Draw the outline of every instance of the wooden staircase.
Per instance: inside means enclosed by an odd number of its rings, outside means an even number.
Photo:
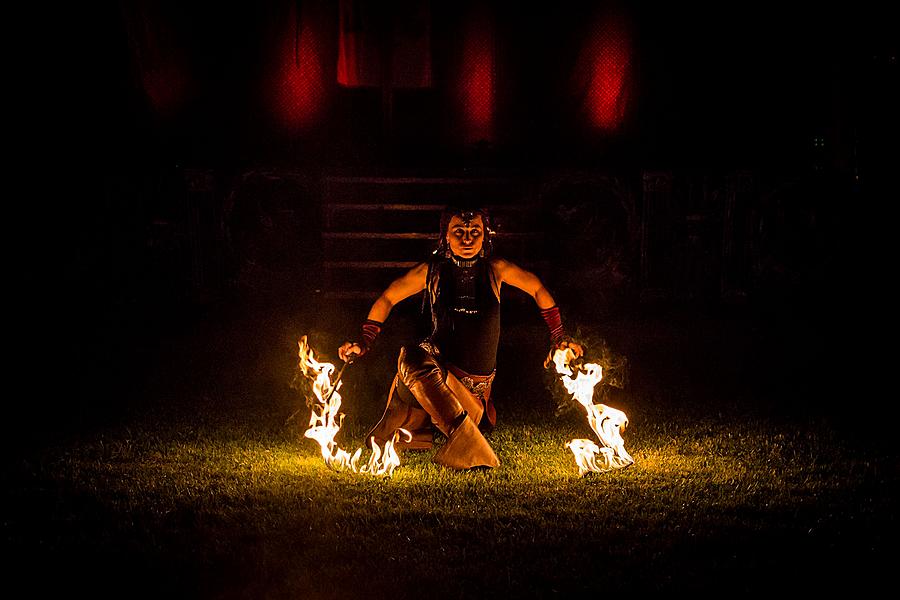
[[[447,204],[461,200],[473,200],[490,209],[496,233],[494,247],[505,256],[528,268],[539,269],[540,265],[531,259],[540,255],[543,239],[538,211],[529,184],[521,178],[505,177],[428,177],[326,176],[324,180],[322,211],[322,231],[324,294],[326,298],[349,300],[374,300],[391,281],[429,256],[438,243],[440,213]]]

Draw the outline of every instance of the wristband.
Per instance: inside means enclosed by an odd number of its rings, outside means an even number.
[[[381,331],[382,327],[382,323],[368,318],[363,324],[361,328],[362,341],[361,345],[364,349],[366,351],[371,348]]]
[[[555,346],[564,339],[564,331],[558,306],[555,305],[549,308],[540,310],[541,315],[547,325],[550,335],[551,343]]]

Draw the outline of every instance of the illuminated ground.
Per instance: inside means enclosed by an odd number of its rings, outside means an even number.
[[[491,439],[503,464],[496,472],[444,473],[429,462],[429,454],[409,454],[391,481],[328,471],[311,441],[303,439],[304,418],[284,424],[301,400],[290,386],[297,338],[306,332],[329,353],[352,316],[333,308],[326,312],[246,303],[197,315],[136,341],[132,355],[122,355],[128,336],[108,335],[113,348],[76,362],[82,370],[82,396],[28,411],[16,422],[33,425],[19,430],[4,473],[4,536],[10,573],[35,597],[52,592],[83,592],[99,596],[291,598],[402,597],[474,597],[497,592],[522,597],[674,590],[718,593],[786,591],[870,591],[887,581],[898,527],[892,506],[898,479],[897,456],[871,408],[846,395],[846,380],[836,375],[827,333],[794,316],[671,309],[608,316],[584,326],[630,357],[630,385],[611,396],[632,420],[625,444],[638,462],[624,471],[580,478],[565,441],[591,433],[578,412],[554,419],[540,368],[545,334],[539,322],[513,312],[507,320],[496,395],[501,422]],[[345,446],[354,449],[381,410],[397,343],[416,328],[400,313],[374,356],[347,372]],[[836,412],[849,406],[866,409],[867,429]],[[54,391],[73,383],[74,369],[63,369]]]

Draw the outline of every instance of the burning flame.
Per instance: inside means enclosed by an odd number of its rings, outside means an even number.
[[[393,445],[403,436],[411,440],[411,433],[401,428],[394,433],[393,439],[387,441],[382,449],[372,438],[372,453],[367,463],[360,465],[362,449],[358,448],[352,455],[338,446],[334,439],[342,425],[344,414],[339,412],[341,406],[340,381],[332,382],[331,377],[335,367],[330,363],[321,363],[316,360],[313,351],[307,341],[307,337],[303,336],[299,342],[299,366],[304,376],[311,380],[316,403],[313,407],[309,424],[304,436],[314,440],[319,444],[322,456],[328,466],[336,470],[348,469],[355,473],[362,473],[378,476],[390,477],[400,464],[399,457]]]
[[[624,440],[621,434],[626,428],[628,424],[627,416],[621,411],[602,404],[592,404],[594,386],[602,380],[602,367],[596,363],[574,364],[575,355],[571,349],[567,349],[554,351],[553,361],[566,389],[586,410],[589,424],[601,442],[602,448],[589,439],[574,439],[565,444],[573,452],[581,476],[588,472],[603,472],[629,466],[635,461],[624,448]]]

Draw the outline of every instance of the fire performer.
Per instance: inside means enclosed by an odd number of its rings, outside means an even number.
[[[359,340],[345,342],[337,351],[344,362],[363,355],[371,349],[393,307],[400,301],[424,291],[423,305],[430,308],[433,332],[418,345],[400,348],[397,372],[390,391],[384,415],[367,437],[383,445],[401,427],[412,433],[412,440],[397,443],[397,447],[422,450],[433,447],[433,426],[447,437],[447,441],[434,456],[434,462],[450,468],[498,467],[500,461],[483,435],[496,424],[496,412],[490,398],[500,331],[500,288],[506,283],[533,296],[550,331],[551,350],[569,348],[579,357],[583,354],[582,346],[566,338],[559,309],[550,293],[535,275],[507,260],[492,256],[491,225],[488,211],[483,208],[448,207],[441,215],[441,235],[439,245],[430,260],[419,264],[391,283],[374,303],[361,327]]]

